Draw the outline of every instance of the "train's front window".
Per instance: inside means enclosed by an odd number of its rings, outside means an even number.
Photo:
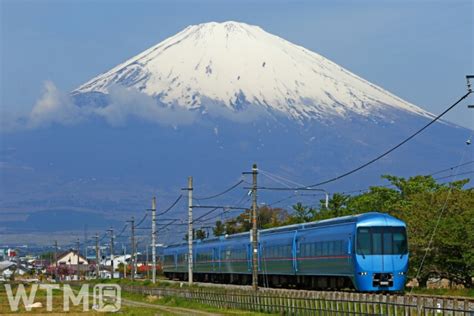
[[[403,254],[407,253],[407,241],[405,227],[359,227],[357,234],[357,254],[364,255],[399,254]]]

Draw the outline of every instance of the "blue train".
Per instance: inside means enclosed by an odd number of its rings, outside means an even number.
[[[370,292],[403,291],[408,267],[408,253],[406,227],[404,222],[386,214],[374,212],[269,229],[259,230],[259,283],[274,287],[291,287],[311,289],[331,289],[354,288],[359,291]],[[193,247],[194,277],[195,281],[235,284],[249,284],[251,280],[251,249],[250,236],[248,232],[196,242]],[[187,244],[166,246],[161,259],[164,273],[169,278],[183,280],[187,279]]]

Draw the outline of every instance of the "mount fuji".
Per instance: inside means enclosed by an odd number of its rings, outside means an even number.
[[[211,102],[231,111],[241,111],[250,107],[259,107],[267,113],[279,114],[294,120],[308,120],[333,117],[346,117],[352,114],[366,116],[383,116],[387,109],[396,109],[423,116],[430,117],[429,113],[368,82],[325,58],[317,54],[264,31],[260,27],[234,22],[216,23],[212,22],[188,27],[182,31],[108,71],[92,79],[73,91],[73,95],[81,99],[90,95],[103,105],[110,88],[118,85],[137,90],[155,98],[158,103],[168,107],[177,106],[192,110],[207,111]]]
[[[262,169],[303,184],[309,184],[335,176],[356,167],[396,144],[430,121],[434,115],[363,79],[322,56],[264,31],[260,27],[234,22],[216,23],[212,22],[188,27],[184,30],[88,81],[63,98],[57,96],[55,107],[45,101],[32,111],[30,119],[47,124],[3,135],[1,210],[6,216],[0,217],[0,230],[11,221],[27,220],[33,212],[51,210],[70,210],[99,213],[106,218],[120,220],[147,208],[152,195],[158,195],[159,205],[164,206],[175,198],[185,184],[187,176],[194,175],[197,196],[217,192],[234,183],[255,163]],[[323,187],[330,192],[358,189],[382,183],[380,174],[393,174],[403,176],[428,173],[458,164],[469,130],[444,121],[435,124],[390,155],[351,176]],[[216,203],[231,204],[240,199],[245,190],[235,190]],[[262,174],[259,178],[260,183],[281,186]],[[258,199],[267,203],[278,196],[266,196],[263,191]],[[183,205],[177,208],[175,217],[185,210]]]

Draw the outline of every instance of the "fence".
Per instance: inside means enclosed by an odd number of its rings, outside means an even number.
[[[285,315],[401,315],[453,315],[474,316],[474,299],[463,298],[459,299],[451,297],[434,297],[419,295],[408,295],[404,296],[341,292],[322,292],[272,289],[262,289],[256,292],[251,290],[233,289],[185,288],[147,287],[123,285],[122,290],[147,295],[155,295],[161,297],[180,297],[214,307],[236,309]]]

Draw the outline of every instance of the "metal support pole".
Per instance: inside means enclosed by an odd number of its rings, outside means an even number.
[[[153,197],[152,200],[152,237],[152,283],[156,283],[156,197]]]
[[[58,248],[58,244],[56,239],[54,243],[55,247],[54,260],[55,263],[54,270],[55,279],[57,282],[58,278]]]
[[[79,264],[80,248],[80,241],[78,237],[76,244],[77,242],[77,254],[76,252],[77,258],[76,266],[77,270],[76,272],[77,274],[77,279],[78,281],[80,277]]]
[[[131,257],[131,280],[133,281],[135,277],[135,254],[136,250],[135,245],[135,224],[134,226],[135,221],[133,215],[132,218],[130,221],[126,221],[131,223],[131,252],[132,250]],[[126,261],[124,257],[124,259],[126,265]]]
[[[96,261],[96,279],[100,278],[99,277],[100,271],[100,261],[99,244],[99,236],[97,233],[95,236],[95,243]]]
[[[257,175],[258,173],[256,164],[254,164],[252,170],[252,177],[253,181],[252,190],[252,246],[252,286],[254,290],[258,290],[258,242],[257,219]]]
[[[188,189],[188,284],[191,285],[193,284],[193,228],[192,203],[193,181],[193,177],[189,176],[191,177],[188,177],[188,186],[187,191]]]
[[[149,280],[149,248],[148,250],[149,246],[147,243],[146,248],[146,266],[147,276],[147,280]]]
[[[107,231],[109,231],[111,235],[110,236],[110,256],[111,264],[110,262],[111,268],[111,279],[115,278],[114,277],[114,229],[112,228]]]
[[[126,274],[127,269],[126,258],[126,246],[122,244],[122,251],[124,259],[123,268],[124,272],[123,270],[123,278],[126,279],[127,277],[127,272]]]

